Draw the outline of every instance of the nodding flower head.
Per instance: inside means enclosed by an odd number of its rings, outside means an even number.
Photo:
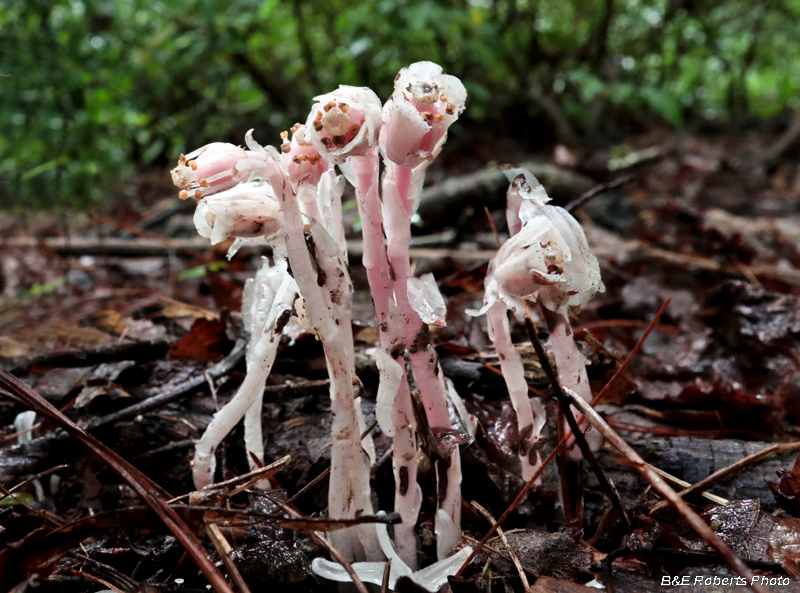
[[[525,222],[540,213],[540,208],[551,200],[542,185],[534,175],[526,169],[520,168],[507,168],[504,172],[510,183],[507,193],[507,207],[506,212],[509,234],[513,236],[520,231]]]
[[[545,306],[554,310],[565,304],[576,306],[587,302],[597,292],[603,290],[598,263],[590,251],[584,233],[577,221],[562,208],[551,206],[539,207],[539,213],[528,220],[518,234],[509,239],[500,249],[494,261],[493,277],[497,284],[500,298],[504,300],[540,299]]]
[[[381,102],[372,90],[365,87],[355,87],[342,85],[336,91],[313,98],[317,102],[313,107],[305,125],[307,137],[322,157],[333,164],[342,164],[348,156],[359,156],[365,154],[376,144],[378,132],[381,125]]]
[[[280,229],[280,206],[270,184],[265,182],[245,182],[233,188],[208,197],[198,203],[194,217],[194,222],[199,234],[211,240],[211,244],[217,244],[229,238],[245,238],[275,235]]]
[[[293,183],[297,184],[303,182],[314,185],[318,184],[321,177],[331,166],[329,162],[322,158],[319,152],[308,138],[306,127],[298,123],[291,128],[292,140],[288,141],[288,132],[281,133],[283,140],[281,147],[283,165]]]
[[[247,157],[246,151],[236,145],[220,142],[216,142],[204,146],[194,151],[187,156],[181,155],[176,168],[171,171],[173,183],[181,188],[180,197],[185,200],[190,194],[197,199],[201,199],[205,195],[231,187],[231,172],[238,161]]]
[[[383,114],[384,126],[381,131],[380,144],[384,156],[398,165],[410,167],[435,159],[446,139],[448,128],[459,116],[465,108],[467,93],[461,81],[454,76],[446,75],[440,66],[431,62],[417,62],[400,71],[395,80],[395,91],[384,107]]]
[[[182,200],[190,196],[198,200],[212,194],[227,190],[242,182],[250,180],[249,175],[253,167],[242,167],[244,163],[264,161],[264,156],[258,152],[248,151],[229,143],[216,142],[204,146],[187,155],[181,155],[176,168],[171,171],[173,183],[181,189],[179,196]]]
[[[591,253],[584,233],[578,222],[562,208],[546,205],[537,208],[538,212],[527,220],[518,233],[510,238],[500,249],[490,265],[486,280],[485,304],[479,313],[485,313],[499,297],[518,317],[524,314],[524,299],[537,300],[553,311],[564,305],[575,306],[582,305],[604,289],[597,260]]]

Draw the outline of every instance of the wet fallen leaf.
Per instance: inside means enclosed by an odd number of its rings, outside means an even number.
[[[169,354],[175,357],[196,360],[206,360],[219,361],[224,355],[225,345],[229,342],[225,332],[225,322],[200,318],[193,323],[189,333],[176,344],[170,348]]]

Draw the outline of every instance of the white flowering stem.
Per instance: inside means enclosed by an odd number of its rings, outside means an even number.
[[[216,466],[215,451],[218,445],[245,415],[249,409],[255,405],[263,394],[264,386],[274,358],[274,351],[264,353],[264,357],[259,360],[263,364],[256,364],[249,368],[236,394],[227,405],[216,414],[196,445],[193,463],[193,478],[195,487],[199,489],[212,483]]]
[[[339,268],[333,278],[326,270],[323,286],[318,283],[319,275],[312,262],[312,249],[320,269],[329,268],[329,262],[324,261],[330,254],[323,248],[327,238],[310,233],[311,243],[306,242],[306,226],[303,220],[296,195],[287,182],[281,188],[275,188],[280,200],[284,217],[283,234],[290,267],[304,301],[306,313],[324,348],[331,384],[331,408],[333,444],[331,454],[331,470],[328,509],[331,518],[353,518],[359,515],[372,513],[369,477],[369,459],[362,448],[354,397],[354,349],[349,311],[336,307],[327,284],[341,282],[348,270]],[[330,539],[348,560],[364,558],[378,560],[382,557],[373,526],[359,526],[330,533]]]
[[[361,222],[364,247],[362,262],[366,270],[376,312],[380,342],[386,362],[378,364],[380,385],[378,394],[391,400],[391,427],[385,427],[393,438],[393,466],[395,482],[395,511],[400,514],[401,522],[394,527],[396,551],[405,563],[414,570],[417,565],[416,539],[414,529],[418,516],[421,496],[417,484],[417,457],[416,424],[404,361],[405,341],[394,304],[393,286],[389,270],[378,187],[379,175],[379,161],[374,149],[371,154],[349,158],[347,163],[354,183]],[[400,375],[395,379],[393,373]]]
[[[586,369],[586,361],[576,342],[569,322],[567,309],[563,307],[554,312],[544,307],[540,307],[548,328],[560,384],[576,393],[586,401],[592,402],[592,393]],[[602,444],[602,437],[597,431],[589,430],[585,435],[587,442],[593,451],[597,450]],[[575,447],[575,440],[573,435],[567,443],[567,454],[570,459],[577,460],[582,458],[580,450]],[[573,412],[577,421],[581,422],[582,414],[573,408]]]
[[[244,421],[245,446],[248,459],[247,458],[251,471],[259,468],[257,461],[263,465],[264,459],[264,446],[262,422],[262,412],[264,391],[262,387],[255,400],[245,414]],[[257,485],[264,489],[269,489],[269,482],[266,479]]]
[[[489,309],[487,318],[490,337],[494,344],[500,361],[500,365],[513,407],[516,413],[519,439],[519,454],[522,467],[522,478],[527,482],[535,474],[540,462],[535,447],[545,420],[545,411],[540,401],[530,398],[522,360],[511,339],[506,305],[498,299]]]
[[[261,405],[265,384],[274,362],[279,344],[282,330],[279,321],[284,312],[290,310],[297,296],[294,283],[290,276],[286,275],[281,282],[270,304],[270,309],[264,324],[264,330],[260,334],[252,333],[247,360],[247,373],[234,398],[221,410],[217,413],[196,445],[196,450],[193,465],[193,477],[196,488],[201,488],[213,482],[215,466],[215,451],[217,446],[241,419],[245,417],[245,444],[251,469],[256,469],[256,465],[250,456],[251,452],[262,463],[264,458],[264,449],[261,424]],[[269,482],[265,482],[261,485],[266,487]]]

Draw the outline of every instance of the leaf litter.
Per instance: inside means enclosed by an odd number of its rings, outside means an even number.
[[[235,392],[246,368],[235,347],[241,336],[241,287],[258,265],[257,251],[219,267],[216,252],[181,253],[175,257],[63,256],[44,246],[31,250],[11,246],[4,250],[0,310],[0,364],[141,470],[128,484],[107,469],[120,463],[113,454],[92,456],[62,432],[62,418],[5,374],[4,389],[33,399],[0,402],[0,482],[7,491],[19,484],[18,498],[0,508],[0,553],[9,558],[23,549],[8,586],[39,574],[53,591],[73,590],[77,583],[112,582],[119,588],[149,585],[168,590],[205,590],[206,581],[182,550],[187,544],[221,591],[228,567],[210,567],[200,557],[220,558],[205,527],[218,524],[236,570],[252,590],[277,585],[288,591],[332,590],[309,573],[310,561],[322,551],[299,523],[289,521],[284,508],[254,490],[213,499],[195,509],[167,501],[191,490],[189,463],[194,442],[217,409]],[[577,212],[600,259],[607,292],[579,313],[576,326],[595,395],[609,382],[667,297],[673,300],[658,325],[599,406],[606,419],[649,463],[691,484],[773,444],[794,442],[800,412],[798,270],[797,198],[792,185],[735,166],[740,155],[722,141],[678,136],[655,156],[626,170],[635,181],[591,198]],[[587,591],[586,583],[597,580],[615,591],[745,591],[741,585],[714,585],[713,578],[737,578],[673,510],[647,515],[659,499],[614,450],[598,453],[602,469],[618,487],[632,522],[624,528],[586,466],[561,477],[552,464],[504,522],[506,544],[494,536],[452,586],[453,591],[521,591],[516,555],[534,592]],[[464,496],[500,518],[521,491],[516,424],[502,381],[490,368],[498,363],[486,340],[483,322],[462,315],[481,301],[482,263],[474,262],[435,272],[448,306],[448,326],[433,333],[445,374],[455,381],[478,425],[475,442],[464,450]],[[324,517],[326,478],[306,489],[330,464],[327,386],[321,348],[313,338],[299,334],[283,342],[266,389],[264,411],[267,458],[292,457],[271,479],[279,502],[300,493],[291,505],[308,518]],[[708,488],[731,503],[707,506],[696,494],[687,498],[706,524],[758,575],[770,579],[797,576],[800,483],[794,453],[781,453],[749,466]],[[369,422],[378,377],[368,350],[377,344],[374,330],[358,322],[358,365]],[[521,326],[513,330],[531,388],[553,393]],[[389,443],[375,430],[379,463],[372,469],[381,508],[391,506],[392,468],[380,460]],[[220,448],[225,477],[248,473],[239,430]],[[21,444],[14,435],[14,418],[29,405],[39,408],[31,440]],[[487,531],[486,518],[464,506],[464,537],[481,540]],[[431,555],[432,501],[424,501],[419,535],[425,553]],[[549,402],[544,456],[557,444],[555,399]],[[580,512],[568,522],[558,492],[564,479]],[[166,525],[143,506],[134,491],[142,488],[156,507],[173,517]],[[87,239],[110,231],[85,220],[71,231]],[[477,234],[490,230],[477,213],[464,224]],[[44,496],[38,499],[31,477],[63,464],[68,466],[38,479]],[[169,228],[191,228],[188,216],[177,213]],[[588,159],[583,170],[602,183],[605,176]],[[33,232],[45,237],[58,226],[45,220]],[[664,577],[687,579],[691,586],[661,585]],[[436,479],[420,460],[421,479]],[[773,590],[800,590],[794,580]],[[150,402],[140,411],[124,412],[138,402]]]

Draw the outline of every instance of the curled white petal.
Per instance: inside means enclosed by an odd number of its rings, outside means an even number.
[[[424,323],[440,327],[446,327],[446,306],[433,274],[427,273],[418,278],[410,277],[407,281],[407,287],[409,302],[411,306]]]
[[[426,134],[430,133],[431,127],[412,104],[397,95],[393,95],[384,106],[383,115],[384,126],[381,133],[381,146],[384,157],[401,166],[413,167],[427,159],[432,153],[428,151],[421,150],[420,146]]]
[[[280,207],[270,184],[262,182],[250,182],[241,184],[231,189],[208,197],[198,203],[194,216],[194,222],[199,234],[216,244],[232,237],[252,237],[272,235],[279,230],[279,217]]]

